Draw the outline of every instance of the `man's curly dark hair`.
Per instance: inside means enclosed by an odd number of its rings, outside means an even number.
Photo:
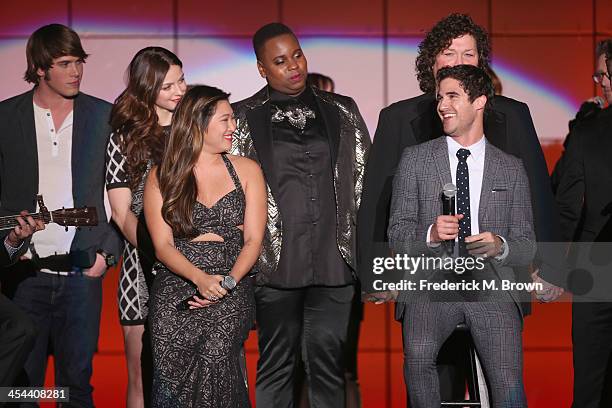
[[[416,70],[420,88],[424,93],[431,93],[435,92],[435,79],[433,73],[433,67],[437,55],[442,51],[450,46],[453,39],[469,34],[474,37],[477,46],[479,67],[484,69],[489,65],[490,57],[490,46],[487,32],[481,27],[474,23],[470,16],[464,14],[454,13],[436,23],[419,45],[418,50],[418,55],[416,59]]]
[[[494,95],[494,88],[492,80],[485,70],[475,66],[469,65],[458,65],[451,67],[446,67],[442,68],[437,72],[436,79],[438,83],[439,83],[445,79],[450,78],[457,80],[462,88],[468,96],[470,102],[474,102],[475,99],[483,95],[487,97],[487,103],[484,107],[488,107]]]

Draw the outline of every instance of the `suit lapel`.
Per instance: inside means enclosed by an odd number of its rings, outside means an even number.
[[[339,112],[337,107],[320,99],[317,95],[315,98],[324,123],[327,136],[330,142],[330,150],[332,161],[332,166],[335,167],[337,156],[338,158],[338,153],[340,137],[340,131]]]
[[[14,140],[17,144],[19,140],[23,140],[23,162],[25,167],[29,169],[22,174],[22,177],[28,177],[30,180],[24,180],[24,184],[35,186],[35,195],[39,190],[39,177],[38,157],[37,144],[33,103],[33,91],[30,91],[23,99],[18,108],[17,113],[19,116],[19,120],[21,131],[21,138],[18,138],[16,134]],[[34,148],[25,148],[25,146],[30,146]]]
[[[266,176],[267,182],[273,194],[277,197],[278,188],[275,170],[274,169],[274,158],[271,131],[271,120],[270,103],[265,103],[246,112],[246,115],[249,126],[250,134],[258,156],[258,158]]]
[[[448,155],[448,146],[445,137],[440,137],[434,141],[433,154],[434,158],[434,162],[436,166],[440,181],[442,187],[448,183],[452,183],[452,179],[450,169],[450,163]]]
[[[491,196],[498,169],[500,166],[500,161],[497,150],[494,149],[489,145],[487,137],[487,142],[485,145],[485,153],[482,185],[480,197],[478,219],[480,232],[486,231],[483,222],[485,218],[485,212],[488,207],[488,202]]]
[[[88,124],[90,115],[90,111],[83,98],[79,95],[74,99],[73,114],[72,149],[71,160],[72,175],[81,174],[84,170],[80,167],[85,163],[81,160],[82,152],[86,151],[85,146],[87,142],[87,135],[91,133],[88,130]],[[76,177],[73,177],[73,184],[72,189],[73,197],[76,206],[82,205],[79,200],[80,197],[78,185],[75,181]]]

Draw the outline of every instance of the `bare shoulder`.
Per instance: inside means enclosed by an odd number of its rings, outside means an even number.
[[[240,176],[244,174],[247,178],[250,173],[254,172],[257,173],[261,173],[261,168],[259,164],[255,161],[251,159],[246,157],[228,154],[227,156]]]
[[[228,154],[227,156],[233,165],[240,180],[243,185],[251,180],[263,178],[263,173],[259,164],[255,161],[249,158],[241,156],[233,155]]]

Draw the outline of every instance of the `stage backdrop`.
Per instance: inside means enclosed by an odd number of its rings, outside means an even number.
[[[373,136],[380,109],[395,101],[420,94],[414,74],[416,48],[424,33],[433,23],[451,12],[467,12],[492,34],[493,67],[502,80],[505,95],[528,103],[550,167],[558,157],[559,145],[567,131],[567,124],[583,100],[598,93],[591,79],[594,66],[594,46],[596,41],[612,35],[612,2],[605,0],[582,2],[571,0],[472,0],[458,1],[398,0],[272,0],[220,2],[189,0],[30,0],[7,3],[0,15],[0,58],[3,67],[0,79],[0,100],[25,91],[31,87],[22,80],[25,64],[24,49],[28,35],[41,25],[56,22],[71,26],[80,34],[86,51],[91,54],[86,63],[82,90],[112,102],[123,88],[124,69],[136,51],[145,46],[158,45],[171,49],[183,60],[187,82],[214,85],[232,93],[233,101],[249,96],[266,84],[257,73],[250,37],[259,26],[272,21],[281,21],[293,28],[300,38],[312,72],[321,72],[334,78],[339,93],[352,96],[358,104]],[[571,397],[571,362],[568,306],[561,304],[536,307],[536,314],[527,320],[525,331],[525,365],[530,407],[567,407]],[[401,367],[401,336],[389,306],[368,307],[362,331],[360,373],[365,407],[405,406]],[[95,398],[99,406],[121,406],[125,390],[125,369],[115,303],[117,271],[111,271],[105,282],[104,322],[94,376]],[[253,381],[257,345],[252,335],[248,345],[250,377]]]

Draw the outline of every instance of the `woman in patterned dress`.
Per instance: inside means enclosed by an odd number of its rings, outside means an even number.
[[[167,146],[159,170],[152,170],[145,186],[145,211],[147,223],[160,264],[155,265],[157,273],[151,290],[149,322],[151,333],[154,368],[152,406],[162,408],[238,408],[250,406],[245,380],[240,365],[240,351],[252,325],[255,314],[254,283],[249,273],[259,256],[267,217],[267,195],[262,172],[258,164],[247,158],[228,155],[236,125],[227,94],[215,87],[197,86],[186,93],[176,112]]]
[[[142,339],[147,311],[148,291],[137,248],[137,233],[138,217],[142,211],[144,183],[152,165],[160,162],[174,110],[185,92],[186,88],[181,62],[175,54],[161,47],[148,47],[139,51],[132,60],[127,70],[127,87],[115,101],[110,120],[113,131],[107,149],[106,183],[112,211],[112,218],[123,234],[125,242],[118,292],[120,322],[123,329],[125,350],[128,372],[127,408],[144,407],[141,365]]]

